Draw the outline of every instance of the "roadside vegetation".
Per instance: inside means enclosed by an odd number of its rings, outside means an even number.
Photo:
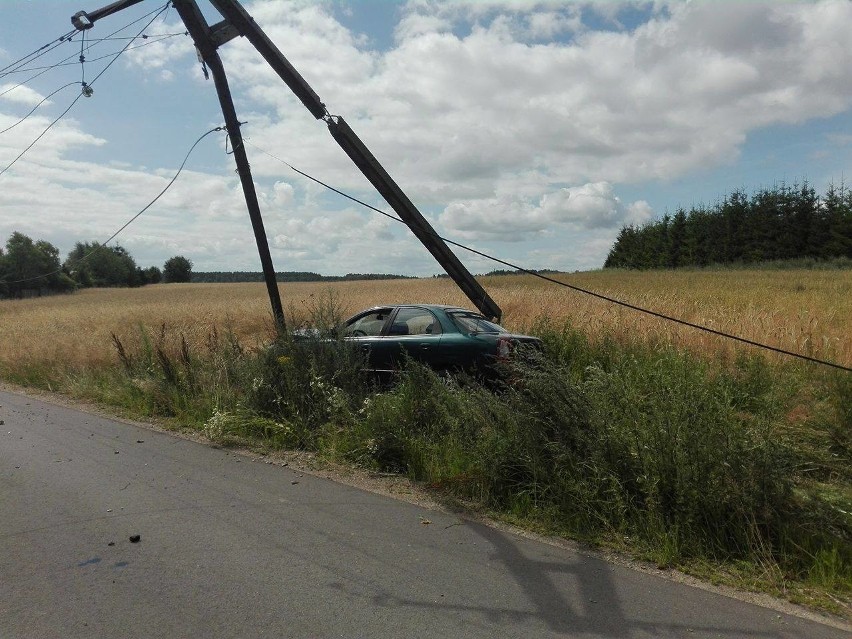
[[[761,590],[850,617],[852,576],[852,375],[689,337],[678,331],[621,314],[583,313],[582,301],[566,307],[550,289],[536,288],[527,278],[504,276],[489,284],[511,327],[541,336],[546,347],[543,357],[508,364],[500,384],[483,386],[472,376],[441,377],[411,362],[389,387],[362,373],[359,355],[344,343],[272,341],[261,288],[252,307],[246,299],[238,320],[214,309],[210,288],[180,287],[195,315],[177,321],[178,299],[167,300],[160,316],[144,304],[161,302],[140,290],[121,307],[94,306],[95,290],[78,310],[76,329],[63,308],[44,299],[0,303],[3,328],[24,309],[29,323],[1,336],[0,376],[9,381],[47,388],[118,407],[129,415],[162,418],[175,427],[197,429],[219,445],[303,450],[370,470],[404,474],[445,498],[539,531],[568,536],[736,586]],[[774,289],[741,301],[730,285],[720,287],[711,303],[692,298],[725,273],[687,273],[662,296],[654,279],[621,282],[636,298],[655,297],[658,311],[706,314],[705,320],[738,315],[742,330],[787,347],[808,348],[849,366],[848,336],[843,327],[850,314],[836,290],[850,286],[849,272],[818,272],[814,277],[787,273]],[[350,300],[354,282],[335,289],[301,289],[290,300],[289,324],[333,325],[347,312],[405,293],[409,300],[425,299],[421,290],[372,290],[372,300]],[[64,319],[64,340],[37,348],[39,308],[55,323]],[[600,290],[619,273],[588,274]],[[405,286],[453,286],[429,281],[398,283]],[[18,345],[30,330],[31,353]],[[832,314],[841,314],[835,334]],[[87,344],[93,333],[98,352]]]

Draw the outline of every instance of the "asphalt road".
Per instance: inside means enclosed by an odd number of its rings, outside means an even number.
[[[0,527],[0,638],[249,637],[494,638],[581,637],[641,638],[660,637],[849,638],[848,632],[607,562],[581,552],[531,540],[442,513],[143,428],[10,393],[0,392]]]

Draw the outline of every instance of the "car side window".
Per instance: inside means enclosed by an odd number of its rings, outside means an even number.
[[[344,329],[344,335],[348,337],[379,336],[390,312],[389,308],[371,312],[354,319]]]
[[[389,335],[437,335],[441,334],[441,326],[437,319],[430,311],[420,308],[401,308],[398,312],[389,331]]]

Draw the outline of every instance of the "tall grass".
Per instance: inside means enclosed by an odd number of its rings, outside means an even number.
[[[271,339],[273,328],[265,286],[261,284],[170,284],[131,289],[87,289],[71,295],[36,299],[0,301],[0,372],[54,366],[69,368],[102,367],[113,363],[112,332],[124,341],[134,340],[140,324],[153,334],[165,323],[169,331],[183,334],[191,348],[203,348],[212,327],[226,327],[244,344],[251,345]],[[847,325],[852,314],[852,270],[821,271],[791,270],[787,271],[701,271],[639,272],[607,271],[559,275],[559,279],[674,316],[762,342],[852,366],[852,342]],[[666,343],[706,358],[735,358],[738,347],[721,338],[636,313],[529,276],[482,277],[482,283],[503,310],[505,326],[523,331],[543,314],[558,322],[568,321],[592,339],[641,337],[650,343]],[[316,301],[332,290],[340,298],[342,315],[379,303],[424,302],[471,305],[447,277],[419,280],[282,284],[280,289],[290,325],[296,325]]]

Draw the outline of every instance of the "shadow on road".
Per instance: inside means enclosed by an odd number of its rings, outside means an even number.
[[[479,523],[465,521],[464,526],[488,542],[493,549],[491,559],[502,564],[523,592],[532,607],[523,609],[512,609],[499,606],[469,605],[448,602],[415,600],[387,593],[376,594],[371,600],[376,606],[405,607],[479,614],[490,624],[499,624],[508,632],[514,625],[518,636],[529,634],[531,622],[543,625],[556,636],[583,636],[616,638],[705,636],[722,637],[781,637],[786,635],[768,629],[692,624],[666,619],[653,620],[654,616],[666,616],[666,606],[661,600],[650,610],[642,610],[642,619],[625,614],[613,581],[613,566],[600,558],[578,556],[572,560],[544,561],[527,557],[519,545],[520,540],[512,535]],[[572,577],[573,588],[565,585],[565,575]],[[652,594],[644,593],[642,599],[652,599]]]

